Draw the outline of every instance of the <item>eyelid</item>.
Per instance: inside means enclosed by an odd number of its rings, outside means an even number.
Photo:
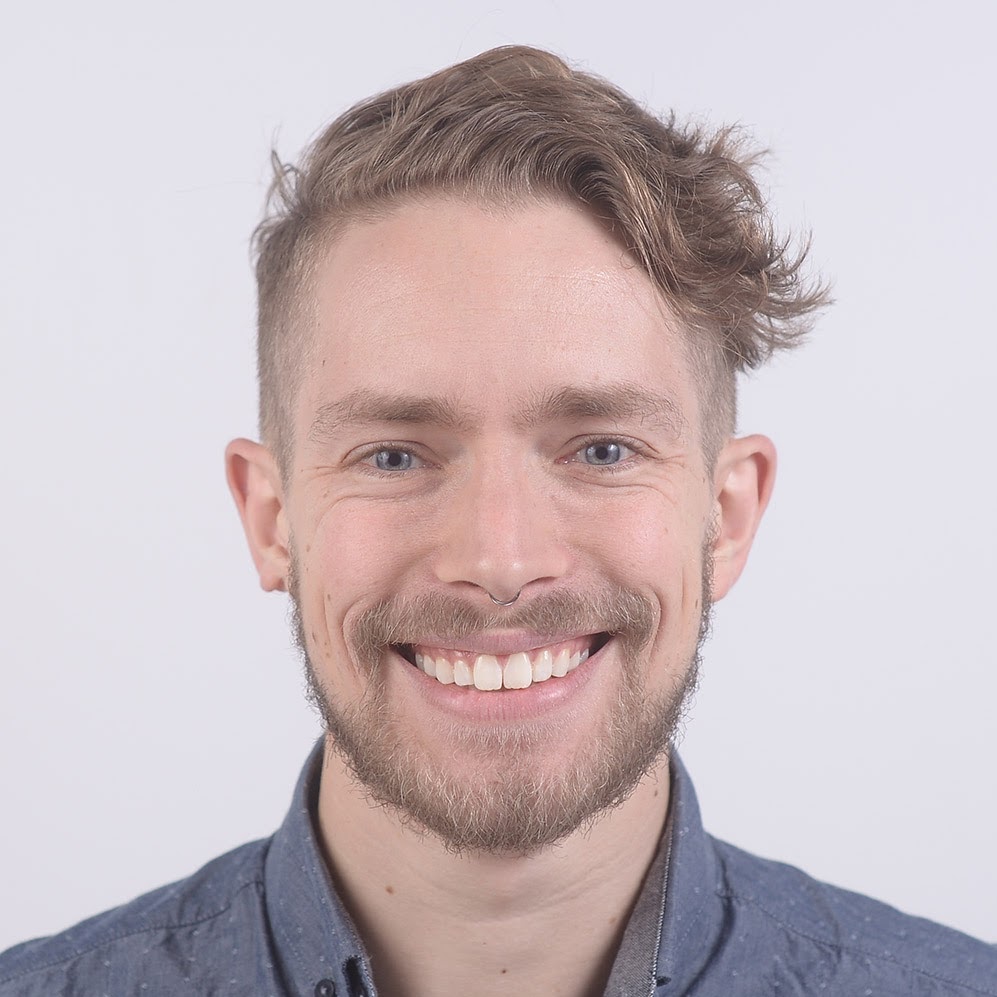
[[[365,470],[380,476],[399,476],[411,470],[417,470],[430,465],[430,461],[420,452],[420,448],[411,442],[382,442],[367,445],[357,449],[349,460],[351,464],[363,466]],[[409,454],[417,464],[417,467],[389,471],[376,467],[372,460],[377,454],[384,452],[397,452]]]
[[[578,463],[584,466],[605,470],[618,469],[631,461],[634,456],[647,456],[647,450],[639,441],[623,435],[613,434],[596,434],[589,437],[573,440],[570,445],[572,449],[563,460],[566,463]],[[590,464],[575,459],[584,449],[599,444],[616,444],[632,452],[617,463],[604,465]]]
[[[575,463],[595,469],[609,471],[627,466],[635,457],[648,456],[648,450],[641,442],[625,435],[603,433],[574,439],[569,445],[571,449],[561,459],[561,463]],[[432,465],[432,461],[424,455],[420,446],[409,441],[382,441],[357,448],[348,459],[349,463],[364,466],[365,470],[381,476],[398,476],[404,474],[405,470],[384,470],[376,467],[372,460],[378,453],[394,451],[409,454],[418,465],[407,470],[418,470]],[[589,447],[600,444],[616,444],[630,452],[615,464],[600,465],[587,463],[577,459],[580,453]]]

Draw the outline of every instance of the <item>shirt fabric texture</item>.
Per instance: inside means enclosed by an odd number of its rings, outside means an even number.
[[[845,997],[997,997],[997,949],[953,930],[903,914],[870,899],[817,882],[793,867],[755,857],[705,834],[690,778],[676,755],[672,760],[670,815],[662,843],[626,929],[605,994],[615,997],[803,997],[818,994]],[[157,890],[52,937],[25,942],[0,955],[0,997],[175,997],[188,994],[248,997],[377,997],[361,940],[331,882],[316,835],[315,816],[322,757],[320,741],[301,774],[289,814],[274,837],[245,845],[212,861],[189,878]]]

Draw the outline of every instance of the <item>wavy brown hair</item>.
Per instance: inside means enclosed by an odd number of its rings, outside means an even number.
[[[299,166],[283,164],[274,156],[275,175],[265,217],[254,234],[258,291],[258,351],[261,433],[286,473],[290,463],[292,404],[308,351],[301,320],[314,260],[345,223],[379,214],[408,198],[439,195],[512,205],[530,198],[566,197],[584,204],[605,223],[650,276],[685,329],[704,413],[704,449],[710,461],[734,427],[736,373],[763,363],[774,351],[795,345],[808,330],[813,312],[827,301],[827,288],[801,275],[807,249],[777,235],[752,171],[759,159],[736,129],[706,130],[653,116],[609,82],[572,68],[547,51],[517,46],[494,49],[427,77],[360,102],[331,123],[307,149]]]

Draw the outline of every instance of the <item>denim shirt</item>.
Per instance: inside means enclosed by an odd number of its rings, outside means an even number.
[[[756,858],[705,834],[690,779],[676,756],[672,762],[670,816],[658,856],[649,871],[625,933],[606,992],[613,997],[747,997],[828,994],[843,997],[973,997],[997,994],[997,949],[952,930],[903,914],[870,899],[819,883],[794,868]],[[23,943],[0,955],[0,997],[176,997],[180,995],[243,995],[253,997],[377,997],[368,960],[357,933],[334,888],[320,852],[314,818],[322,759],[320,742],[304,767],[287,819],[272,838],[245,845],[213,861],[184,881],[162,888],[50,938]]]

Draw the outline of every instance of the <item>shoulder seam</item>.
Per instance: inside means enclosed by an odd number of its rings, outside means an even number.
[[[176,923],[153,924],[104,939],[89,947],[43,965],[33,967],[17,974],[0,979],[0,984],[6,984],[56,967],[63,964],[83,957],[107,945],[150,932],[180,929],[197,925],[215,919],[230,910],[236,899],[246,888],[263,886],[263,879],[253,878],[243,883],[233,892],[224,906],[213,913],[187,921]]]
[[[990,989],[982,990],[976,984],[957,979],[948,978],[880,953],[871,952],[856,946],[845,945],[812,935],[787,922],[769,910],[756,900],[749,898],[728,890],[717,890],[717,897],[738,902],[755,907],[767,917],[784,929],[817,944],[861,955],[871,960],[887,962],[941,983],[958,986],[986,997],[997,997],[997,990]]]

